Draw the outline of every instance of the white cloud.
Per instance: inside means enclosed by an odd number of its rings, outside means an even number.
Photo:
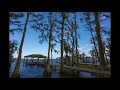
[[[100,19],[103,20],[107,18],[104,16]]]
[[[109,37],[108,36],[104,36],[101,38],[105,39]]]
[[[82,46],[79,48],[78,49],[80,52],[80,54],[84,52],[87,56],[90,56],[89,51],[93,48],[91,46],[93,45],[89,44],[91,45],[88,44],[84,44],[86,45]]]
[[[106,24],[102,24],[101,27],[104,27],[105,25]]]

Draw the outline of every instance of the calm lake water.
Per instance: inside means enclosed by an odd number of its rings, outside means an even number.
[[[20,72],[21,78],[46,78],[43,74],[43,73],[45,69],[45,67],[41,66],[28,66],[30,65],[27,66],[23,65],[23,61],[25,60],[21,59],[20,68]],[[61,76],[59,72],[59,69],[55,70],[57,71],[53,70],[52,69],[52,74],[50,78],[73,78],[72,74],[66,74]],[[78,78],[92,78],[92,77],[91,73],[86,72],[82,72],[81,70],[80,75]],[[14,70],[16,63],[17,59],[14,59],[12,63],[11,62],[11,66],[9,70],[9,76],[10,78]],[[53,64],[60,64],[56,62],[58,61],[57,60],[53,59],[52,59],[50,63]],[[42,59],[39,61],[41,62],[44,60]]]

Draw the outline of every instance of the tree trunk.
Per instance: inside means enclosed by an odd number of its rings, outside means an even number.
[[[78,54],[77,43],[78,43],[77,40],[77,30],[76,32],[76,55],[77,63],[77,67],[79,67],[79,65],[78,62],[79,64],[78,58]]]
[[[24,41],[24,40],[26,33],[26,28],[28,23],[29,15],[30,15],[28,11],[27,13],[27,17],[25,23],[24,30],[21,42],[20,44],[18,57],[16,65],[13,73],[11,77],[12,78],[20,78],[20,62],[22,53],[22,49]]]
[[[52,25],[52,13],[50,11],[50,27],[51,25],[50,30],[49,40],[48,51],[48,57],[47,64],[45,72],[46,76],[50,76],[48,75],[51,74],[52,70],[51,72],[50,65],[50,53],[51,43],[52,31],[53,26]]]
[[[71,61],[70,52],[71,54],[70,48],[69,39],[67,40],[68,42],[68,52],[69,50],[68,57],[69,55],[68,61],[68,65],[71,65]],[[70,37],[69,36],[69,38],[70,38]]]
[[[76,14],[74,12],[75,22],[75,31],[76,43],[76,56],[77,66],[78,68],[78,56],[77,43],[78,43],[77,40],[77,29],[76,18]]]
[[[83,58],[83,64],[85,62],[84,59],[84,55]]]
[[[65,16],[65,12],[63,12],[61,13],[62,17],[62,27],[61,32],[62,30],[61,39],[61,64],[60,71],[61,73],[64,72],[64,67],[63,54],[63,45],[64,33],[64,24]]]
[[[98,43],[99,50],[100,60],[101,65],[103,70],[106,70],[107,68],[107,66],[104,55],[104,48],[103,48],[101,36],[100,31],[100,26],[98,16],[98,12],[94,12],[95,20],[96,27],[96,31]]]
[[[107,64],[109,64],[108,57],[107,59],[107,54],[105,52],[105,57]]]
[[[72,67],[74,63],[74,36],[71,37],[73,37],[72,48]],[[73,31],[72,30],[72,32],[73,32]]]
[[[46,76],[47,76],[51,73],[50,64],[49,65],[50,61],[50,47],[51,43],[50,45],[51,39],[49,37],[49,41],[48,50],[48,55],[47,64],[45,72]],[[50,29],[50,31],[51,31],[51,30]],[[51,34],[50,35],[51,37]]]
[[[52,63],[52,48],[51,50],[51,65]]]
[[[97,57],[100,62],[100,58],[97,50],[97,46],[95,42],[95,39],[92,32],[92,28],[90,22],[90,16],[89,12],[87,12],[88,22],[88,26],[89,24],[90,31],[92,38],[94,46],[97,56]]]
[[[109,64],[107,57],[107,55],[105,51],[105,43],[103,43],[104,53],[105,59],[107,64]]]
[[[93,64],[95,64],[95,58],[94,57],[96,56],[93,56]]]

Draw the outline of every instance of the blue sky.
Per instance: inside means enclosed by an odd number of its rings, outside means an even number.
[[[48,55],[48,42],[45,42],[41,44],[39,42],[39,37],[38,39],[39,33],[40,32],[37,32],[31,28],[30,27],[30,23],[28,23],[27,30],[23,46],[22,53],[22,59],[25,55],[34,54],[42,54],[46,56]],[[91,56],[90,55],[88,52],[92,49],[92,46],[94,45],[90,44],[90,36],[91,38],[90,33],[89,31],[85,31],[85,28],[83,23],[81,23],[79,17],[80,19],[79,14],[77,18],[77,22],[79,26],[79,27],[77,31],[80,35],[80,39],[79,37],[78,41],[80,53],[84,52],[87,56]],[[19,45],[21,40],[22,34],[21,32],[14,32],[14,34],[9,34],[9,39],[12,40],[17,40],[19,43]],[[58,54],[54,52],[53,53],[53,58],[60,57],[60,53]],[[103,23],[101,24],[105,26],[106,24],[109,28],[110,24],[110,23],[103,22]],[[55,48],[60,51],[60,46],[58,43]],[[18,55],[16,52],[14,55],[15,59],[16,57],[17,59]],[[21,19],[23,21],[23,23],[25,22],[25,18]],[[12,27],[11,25],[10,27]]]

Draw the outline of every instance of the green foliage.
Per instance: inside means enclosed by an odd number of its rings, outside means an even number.
[[[13,58],[13,55],[18,49],[17,45],[18,47],[18,42],[16,40],[13,40],[9,41],[9,61],[10,63]]]
[[[97,66],[89,65],[80,65],[80,68],[87,68],[94,69],[98,69],[98,67]]]
[[[21,19],[19,18],[22,18],[26,15],[22,12],[10,12],[9,15],[9,25],[11,25],[9,29],[9,32],[13,34],[14,34],[14,31],[22,31],[23,29],[23,27],[22,27],[24,24],[24,22],[19,20]],[[11,28],[12,25],[14,28]]]

